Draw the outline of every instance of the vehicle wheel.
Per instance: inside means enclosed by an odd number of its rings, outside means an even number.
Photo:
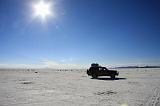
[[[115,79],[115,75],[111,75],[111,78],[114,79]]]
[[[92,74],[92,78],[97,78],[98,76],[96,74]]]

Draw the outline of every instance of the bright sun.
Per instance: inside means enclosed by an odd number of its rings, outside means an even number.
[[[35,3],[33,6],[34,12],[34,16],[36,17],[40,17],[43,21],[44,20],[49,16],[53,15],[51,8],[51,3],[47,2],[44,2],[44,0],[39,1],[36,5]]]

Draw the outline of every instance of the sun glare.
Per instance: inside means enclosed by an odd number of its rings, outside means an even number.
[[[47,2],[44,2],[44,0],[42,0],[37,3],[33,5],[34,12],[34,16],[36,17],[40,17],[43,21],[44,20],[49,16],[53,15],[51,7],[51,3]]]

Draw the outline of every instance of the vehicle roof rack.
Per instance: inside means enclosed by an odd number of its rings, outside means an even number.
[[[99,64],[97,63],[93,63],[92,62],[91,67],[99,67]]]

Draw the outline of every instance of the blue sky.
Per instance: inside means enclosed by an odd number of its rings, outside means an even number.
[[[52,65],[58,67],[74,65],[75,67],[88,65],[93,62],[97,62],[101,64],[116,66],[117,65],[140,65],[144,64],[148,65],[152,64],[156,65],[160,65],[160,10],[160,0],[49,0],[45,0],[43,1],[52,3],[52,11],[55,15],[55,17],[47,17],[45,21],[41,20],[39,17],[33,18],[32,16],[33,14],[32,5],[39,0],[1,0],[0,3],[0,67],[13,65],[17,66],[19,65],[23,66],[42,65]]]

